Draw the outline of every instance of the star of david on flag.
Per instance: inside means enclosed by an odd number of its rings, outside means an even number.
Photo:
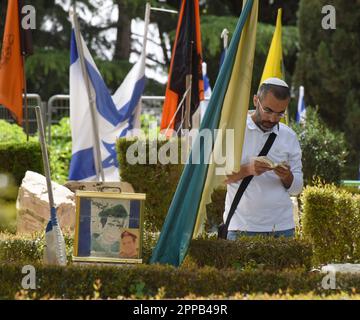
[[[95,139],[97,139],[100,147],[101,161],[105,181],[120,181],[116,149],[116,139],[130,134],[140,127],[140,117],[141,111],[140,101],[145,85],[146,35],[144,39],[143,49],[138,61],[132,68],[115,94],[111,96],[91,55],[82,36],[78,37],[81,41],[80,45],[82,49],[86,73],[85,75],[82,67],[78,47],[74,19],[73,15],[70,16],[73,24],[71,39],[70,62],[70,118],[72,134],[72,156],[69,173],[69,180],[76,181],[96,181],[99,175],[96,169]],[[85,77],[89,79],[91,93],[96,106],[95,114],[99,136],[95,137],[93,124],[94,120],[91,113],[89,96]],[[149,19],[147,14],[144,33],[147,34]]]

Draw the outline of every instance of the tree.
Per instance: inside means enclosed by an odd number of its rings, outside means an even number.
[[[298,8],[298,1],[278,0],[259,0],[260,7],[259,14],[259,22],[270,24],[274,24],[274,20],[275,22],[278,8],[283,8],[283,20],[282,18],[283,25],[296,25],[297,18],[296,15]],[[235,0],[208,0],[204,2],[203,9],[204,13],[212,15],[227,16],[240,16],[243,4],[243,1]]]
[[[122,60],[129,59],[130,53],[131,29],[131,22],[130,18],[127,13],[127,9],[125,4],[123,0],[116,0],[117,8],[118,6],[119,16],[117,24],[117,38],[115,48],[114,60]]]
[[[296,67],[295,80],[296,85],[305,85],[306,100],[307,104],[318,105],[320,115],[330,128],[345,132],[347,141],[351,144],[351,153],[348,159],[349,165],[352,167],[348,174],[356,179],[360,150],[360,93],[358,89],[360,85],[360,62],[359,58],[360,44],[360,1],[352,0],[347,1],[333,0],[332,4],[336,10],[336,30],[326,30],[321,27],[321,22],[324,17],[322,7],[329,3],[324,0],[301,0],[299,12],[300,53]]]
[[[97,17],[100,12],[102,1],[77,0],[78,10],[80,14],[80,26],[84,37],[93,56],[98,58],[96,62],[110,90],[114,91],[127,73],[131,66],[128,62],[130,53],[138,51],[136,41],[142,41],[130,36],[130,26],[131,20],[138,17],[143,20],[145,4],[144,0],[113,0],[109,7],[110,11],[118,9],[120,13],[117,21],[113,21],[108,17],[103,17],[102,21],[83,21],[81,18],[86,11],[91,17]],[[30,92],[39,92],[44,100],[57,93],[68,93],[68,68],[71,27],[66,6],[58,1],[52,0],[33,0],[32,4],[37,8],[37,28],[34,32],[35,46],[35,55],[27,60],[27,69]],[[241,1],[219,0],[201,1],[201,22],[204,60],[208,63],[208,73],[213,87],[219,70],[219,61],[222,48],[220,37],[221,32],[226,26],[232,33],[235,28],[242,6]],[[283,2],[275,0],[274,5],[270,5],[267,0],[261,3],[262,8],[261,12],[267,11],[272,14],[271,25],[258,24],[257,45],[254,68],[253,86],[256,90],[266,58],[275,24],[276,12],[275,6]],[[170,54],[167,43],[168,35],[172,46],[178,19],[178,15],[151,11],[151,22],[157,24],[159,29],[160,43],[166,62],[158,61],[157,57],[149,54],[147,58],[166,69],[170,64]],[[295,27],[284,27],[284,38],[285,64],[289,79],[293,72],[297,51],[297,33]],[[166,4],[160,3],[156,0],[150,0],[152,6],[169,8],[179,10],[181,0],[168,0]],[[146,93],[163,95],[166,88],[151,80],[146,89]],[[115,41],[111,42],[105,37],[104,32],[111,29],[118,33]],[[111,62],[104,52],[110,50],[115,50]],[[2,7],[8,1],[1,1]]]
[[[208,66],[208,74],[212,86],[214,86],[219,70],[219,64],[222,47],[222,42],[220,38],[222,30],[226,27],[230,33],[230,39],[238,21],[238,17],[220,16],[204,15],[201,19],[201,29],[204,61],[206,61]],[[255,56],[253,71],[252,92],[256,92],[259,84],[272,38],[275,28],[274,23],[271,25],[262,23],[258,23],[257,30]],[[284,61],[286,73],[286,80],[290,83],[294,72],[298,49],[298,32],[296,26],[283,26],[283,41]]]

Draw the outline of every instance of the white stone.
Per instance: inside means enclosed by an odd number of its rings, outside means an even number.
[[[343,264],[329,264],[325,266],[322,267],[321,272],[323,273],[327,273],[331,272],[336,273],[360,273],[360,264],[356,264],[347,263]]]
[[[50,216],[50,209],[46,181],[45,177],[35,172],[27,171],[20,187],[16,205],[17,211],[17,233],[31,233],[37,231],[44,231],[49,220]],[[55,206],[57,209],[57,215],[60,226],[63,230],[64,228],[74,230],[75,222],[75,195],[69,189],[54,182],[52,182],[53,193]]]

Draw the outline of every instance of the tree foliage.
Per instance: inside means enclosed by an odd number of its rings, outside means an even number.
[[[349,175],[355,178],[360,154],[360,94],[359,90],[360,84],[360,61],[359,57],[360,45],[360,1],[352,0],[346,1],[334,0],[331,4],[336,8],[336,30],[324,30],[321,26],[321,22],[325,15],[321,13],[322,8],[329,1],[321,0],[301,0],[299,14],[300,52],[296,67],[295,83],[305,85],[306,100],[308,104],[319,106],[319,113],[321,117],[332,129],[336,129],[345,133],[347,140],[351,145],[352,156],[349,160],[353,163],[353,169]]]
[[[304,179],[305,184],[310,185],[318,178],[327,183],[334,183],[339,184],[344,172],[348,150],[346,141],[343,133],[330,130],[326,125],[319,117],[317,111],[308,106],[306,116],[306,121],[305,125],[294,124],[293,128],[298,134],[302,152],[302,159]]]
[[[131,51],[136,51],[134,45],[129,44],[137,40],[130,39],[131,31],[127,29],[132,19],[138,17],[143,20],[145,4],[145,0],[112,0],[110,7],[110,11],[117,9],[121,12],[116,22],[109,16],[101,14],[105,4],[104,0],[78,0],[77,5],[81,30],[85,40],[93,56],[98,57],[96,61],[107,85],[112,92],[118,87],[131,67],[128,62]],[[68,11],[68,1],[44,0],[33,0],[31,4],[36,8],[37,28],[33,33],[35,49],[35,54],[27,60],[28,91],[40,93],[41,97],[46,101],[52,94],[63,93],[68,93],[68,74],[71,27]],[[242,1],[223,0],[200,1],[204,59],[208,64],[210,80],[213,86],[218,73],[220,53],[222,49],[220,35],[224,27],[233,32],[242,7]],[[156,23],[159,28],[160,43],[165,59],[164,69],[170,66],[170,51],[166,44],[167,34],[173,34],[170,43],[172,45],[178,18],[177,14],[170,14],[151,11],[151,22]],[[257,47],[254,68],[254,88],[258,84],[269,46],[274,27],[269,25],[259,24]],[[271,2],[265,1],[261,4],[259,20],[275,24],[277,9],[280,5],[284,10],[284,24],[292,21],[298,4],[289,4],[281,0],[276,0]],[[297,30],[289,29],[289,38],[285,27],[285,64],[290,76],[296,59],[297,45]],[[160,3],[156,0],[150,0],[151,6],[169,8],[179,10],[181,1],[177,0],[169,0],[165,3]],[[165,87],[153,81],[148,82],[147,93],[164,95]],[[2,1],[1,23],[4,24],[7,1]],[[116,39],[109,42],[105,35],[105,31],[116,32]],[[114,50],[114,56],[111,62],[102,52]],[[96,22],[99,15],[103,16],[100,22]]]
[[[219,16],[206,15],[202,17],[201,24],[203,51],[203,56],[208,65],[208,74],[212,85],[214,85],[216,79],[219,71],[219,66],[220,58],[223,46],[220,36],[223,29],[227,28],[230,32],[229,36],[231,37],[238,21],[238,17]],[[256,92],[261,78],[275,28],[273,25],[258,23],[257,28],[256,45],[253,72],[252,92]],[[290,83],[294,72],[297,53],[299,45],[298,40],[298,29],[294,26],[283,26],[283,44],[284,62],[286,73],[285,79]]]

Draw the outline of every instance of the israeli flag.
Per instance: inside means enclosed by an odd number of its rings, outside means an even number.
[[[145,85],[145,62],[146,56],[145,52],[146,44],[145,40],[142,53],[138,61],[133,67],[115,94],[111,96],[91,55],[82,36],[80,35],[87,75],[90,83],[90,89],[96,105],[96,118],[99,134],[98,140],[100,145],[101,159],[105,181],[120,181],[116,149],[116,139],[130,134],[136,129],[140,127],[140,118],[141,110],[140,101]],[[78,181],[95,181],[97,177],[95,162],[94,131],[89,98],[78,52],[74,27],[74,22],[71,37],[70,68],[70,118],[72,134],[72,156],[69,174],[69,180]],[[145,35],[147,34],[148,20],[145,24]]]
[[[200,103],[200,109],[201,121],[203,120],[205,113],[207,109],[212,92],[209,79],[207,75],[207,65],[204,61],[202,64],[202,70],[204,85],[204,96],[205,100],[202,100]]]
[[[304,99],[304,87],[302,86],[300,86],[299,91],[299,95],[298,106],[296,116],[296,123],[305,122],[306,116],[306,109]]]

